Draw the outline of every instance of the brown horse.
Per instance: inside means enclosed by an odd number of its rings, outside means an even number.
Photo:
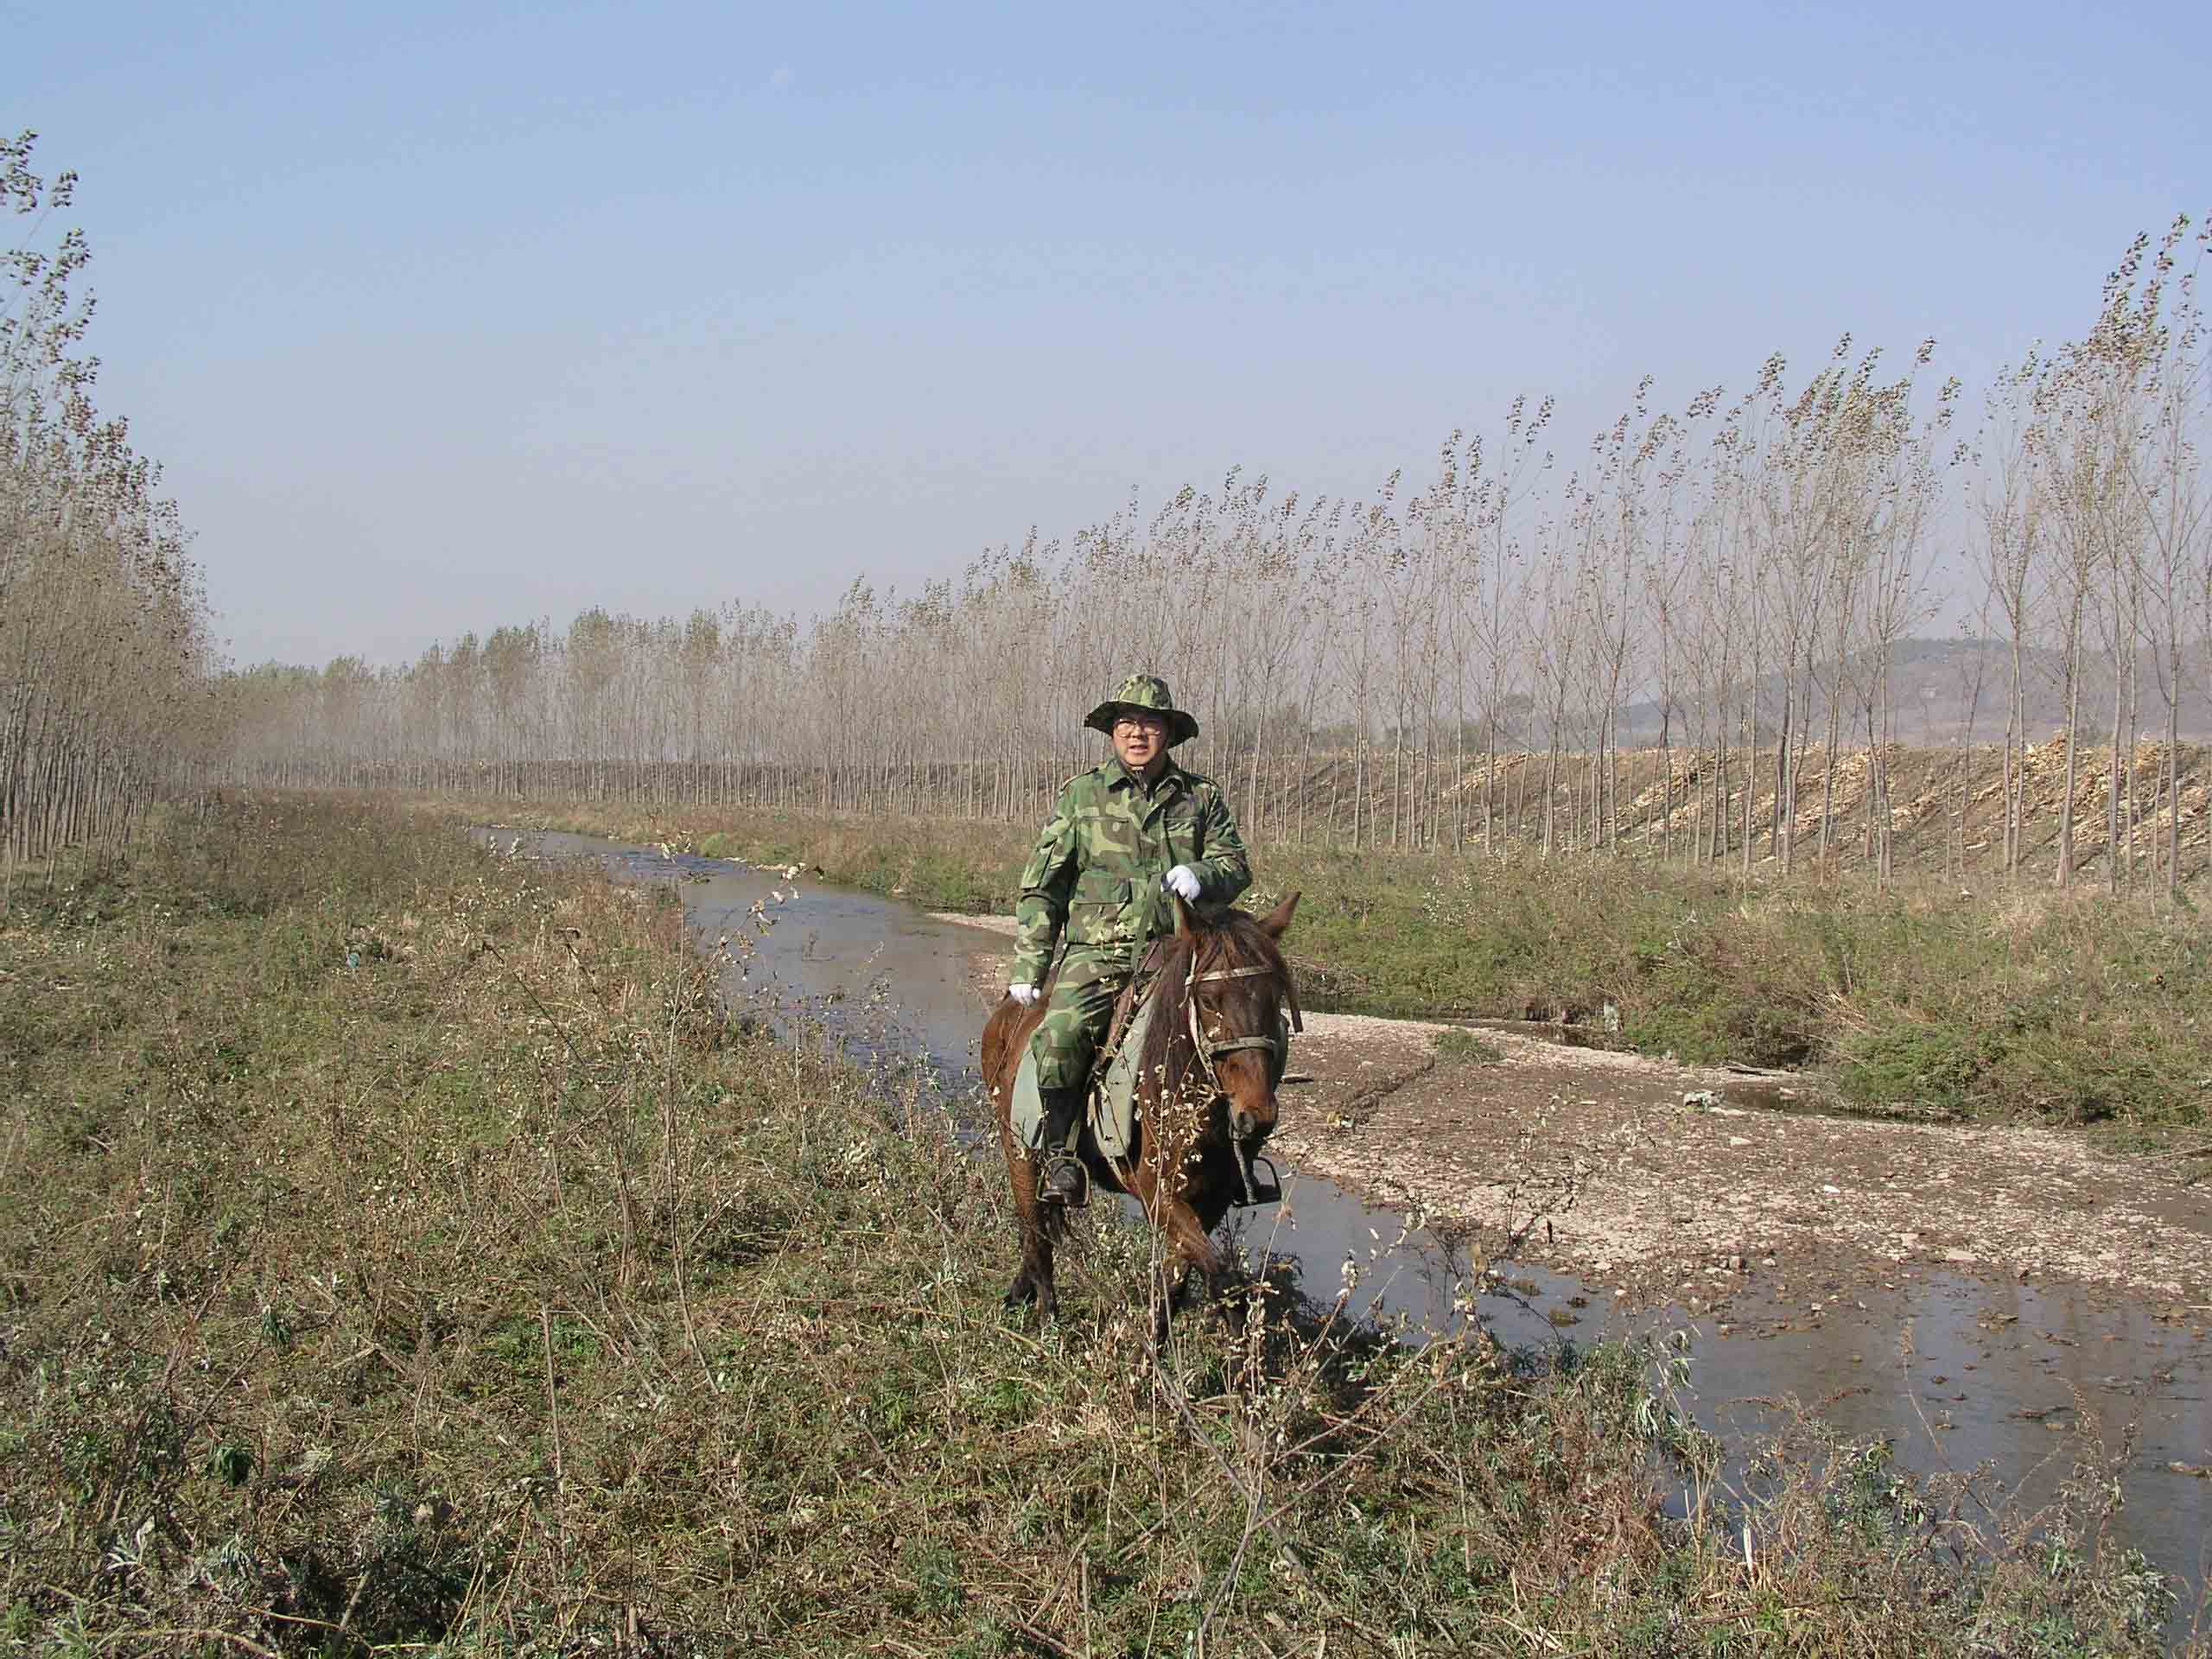
[[[1285,1062],[1280,1039],[1283,1011],[1296,1014],[1295,987],[1278,944],[1299,900],[1294,892],[1264,919],[1233,911],[1210,923],[1176,898],[1176,933],[1154,946],[1148,961],[1153,1009],[1139,1060],[1136,1139],[1128,1160],[1109,1160],[1100,1153],[1086,1124],[1080,1153],[1094,1185],[1133,1195],[1171,1248],[1160,1320],[1197,1268],[1212,1294],[1218,1292],[1226,1264],[1210,1237],[1229,1209],[1248,1191],[1249,1162],[1276,1122],[1275,1089]],[[982,1046],[983,1075],[991,1090],[1014,1202],[1023,1262],[1005,1298],[1009,1307],[1033,1301],[1042,1317],[1057,1312],[1052,1251],[1065,1224],[1062,1205],[1039,1200],[1039,1158],[1017,1141],[1011,1122],[1014,1081],[1026,1048],[1050,1001],[1050,985],[1032,1008],[1004,997],[988,1019]]]

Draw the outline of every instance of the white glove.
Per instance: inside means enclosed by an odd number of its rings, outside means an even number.
[[[1163,880],[1163,886],[1188,902],[1194,902],[1199,898],[1201,885],[1198,873],[1189,865],[1178,865],[1167,872]]]
[[[1040,988],[1035,984],[1016,983],[1008,985],[1007,995],[1025,1009],[1033,1006],[1039,998]]]

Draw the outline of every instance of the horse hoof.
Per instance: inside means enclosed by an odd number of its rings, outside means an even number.
[[[1027,1274],[1024,1272],[1014,1281],[1004,1298],[1004,1306],[1009,1310],[1017,1309],[1036,1300],[1037,1289]]]

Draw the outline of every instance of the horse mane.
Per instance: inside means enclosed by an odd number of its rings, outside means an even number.
[[[1267,970],[1265,980],[1282,999],[1295,999],[1290,969],[1278,944],[1247,913],[1231,909],[1211,923],[1194,915],[1195,929],[1166,938],[1155,960],[1155,977],[1150,995],[1153,1010],[1139,1058],[1140,1078],[1157,1081],[1163,1098],[1179,1096],[1197,1055],[1190,1039],[1189,1001],[1195,988],[1191,983],[1194,962],[1200,974],[1217,969],[1259,967]]]

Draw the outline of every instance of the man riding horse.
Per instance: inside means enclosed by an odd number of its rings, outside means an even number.
[[[1213,781],[1178,766],[1169,751],[1198,734],[1196,719],[1175,707],[1164,680],[1135,673],[1083,723],[1111,737],[1114,758],[1066,783],[1025,871],[1016,906],[1017,948],[1008,994],[1026,1009],[1038,1001],[1064,937],[1066,948],[1033,1044],[1044,1116],[1042,1145],[1047,1162],[1038,1196],[1063,1205],[1080,1198],[1084,1177],[1077,1154],[1092,1063],[1107,1035],[1117,997],[1136,974],[1150,941],[1174,931],[1169,893],[1210,910],[1227,907],[1251,882],[1247,855],[1222,790]]]

